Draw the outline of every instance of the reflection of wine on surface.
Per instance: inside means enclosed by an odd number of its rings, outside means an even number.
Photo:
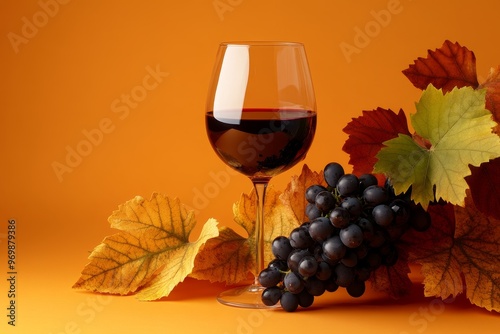
[[[243,109],[240,119],[233,119],[215,118],[213,112],[207,112],[206,117],[206,126],[210,142],[217,153],[223,161],[240,172],[254,179],[268,179],[292,167],[304,158],[313,140],[316,123],[316,113],[304,110],[252,109]]]

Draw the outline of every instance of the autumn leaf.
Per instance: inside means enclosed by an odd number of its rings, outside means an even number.
[[[384,142],[385,146],[378,153],[374,171],[378,173],[385,173],[391,180],[393,186],[397,193],[405,192],[412,186],[412,199],[417,203],[421,203],[424,208],[433,200],[441,198],[453,204],[464,205],[465,192],[468,187],[465,177],[471,174],[469,165],[476,166],[495,158],[500,157],[500,138],[491,132],[496,123],[491,119],[491,112],[485,109],[485,90],[475,90],[469,87],[457,88],[446,94],[430,85],[422,94],[420,101],[416,105],[417,112],[411,116],[411,121],[416,133],[430,143],[431,147],[423,147],[410,136],[401,133],[397,138]]]
[[[193,242],[189,242],[189,236],[195,225],[194,211],[188,211],[179,201],[160,194],[154,193],[149,201],[139,196],[121,205],[108,219],[112,227],[121,231],[113,235],[106,237],[102,243],[95,248],[89,256],[90,262],[84,267],[80,279],[74,284],[73,288],[105,293],[121,294],[138,293],[139,300],[153,300],[168,296],[172,289],[192,271],[195,257],[200,247],[208,240],[218,235],[217,222],[211,219],[206,222],[198,239]]]
[[[462,281],[459,264],[451,254],[451,250],[454,246],[454,235],[455,227],[454,206],[448,203],[430,205],[428,211],[432,218],[432,223],[429,229],[424,232],[419,232],[411,230],[404,234],[402,238],[408,245],[409,261],[422,265],[422,273],[424,277],[425,291],[425,295],[446,298],[457,295],[463,291]]]
[[[318,172],[311,171],[309,167],[304,163],[300,176],[295,175],[291,177],[291,180],[288,184],[281,197],[285,204],[289,206],[294,213],[297,220],[301,222],[304,222],[308,220],[305,210],[307,205],[307,201],[305,198],[305,193],[308,187],[312,185],[321,185],[326,186],[322,171]]]
[[[485,82],[480,85],[480,88],[486,89],[486,108],[492,112],[493,118],[497,123],[496,127],[494,128],[494,132],[500,135],[500,65],[499,67],[491,69],[490,73]]]
[[[500,220],[494,219],[479,212],[471,201],[467,201],[465,208],[459,207],[455,207],[456,226],[455,236],[454,251],[453,255],[457,258],[465,280],[467,298],[475,305],[485,308],[490,311],[493,310],[500,312]]]
[[[225,282],[228,284],[235,284],[247,280],[253,268],[255,262],[253,252],[251,252],[249,243],[247,238],[241,236],[230,228],[223,226],[219,229],[219,236],[215,238],[208,240],[195,259],[194,269],[189,276],[201,280],[207,280],[211,282]]]
[[[474,53],[457,43],[453,43],[447,40],[442,46],[434,51],[428,50],[427,58],[420,57],[408,68],[403,71],[403,74],[412,82],[415,87],[424,90],[431,84],[435,87],[443,90],[443,92],[448,92],[452,90],[456,87],[461,88],[461,87],[470,86],[474,88],[478,87],[476,68],[476,61]]]
[[[398,114],[389,109],[376,108],[378,109],[363,112],[362,116],[352,119],[343,130],[349,136],[344,145],[343,150],[350,155],[349,163],[353,166],[353,173],[359,175],[373,172],[373,167],[377,160],[376,155],[383,146],[383,142],[396,137],[400,134],[405,134],[410,135],[408,128],[406,116],[402,109]]]
[[[472,198],[476,207],[484,214],[488,215],[496,219],[500,219],[500,196],[497,195],[500,188],[500,158],[497,158],[486,163],[481,164],[479,167],[471,167],[471,175],[465,178],[470,188]]]
[[[204,279],[213,282],[226,282],[226,284],[236,284],[247,278],[249,273],[258,275],[256,268],[256,250],[255,229],[256,201],[255,192],[252,191],[250,195],[242,194],[240,200],[233,205],[234,220],[239,225],[243,227],[248,235],[244,237],[226,227],[221,229],[219,237],[208,240],[206,244],[195,260],[195,267],[191,276],[198,279]],[[281,192],[276,191],[272,185],[267,188],[264,209],[264,260],[266,264],[274,258],[271,252],[271,244],[273,239],[281,235],[287,235],[300,224],[291,207],[281,199]]]
[[[411,246],[409,259],[422,265],[422,273],[424,277],[424,295],[430,297],[453,298],[462,293],[466,292],[467,298],[475,305],[491,310],[500,312],[500,221],[487,216],[477,210],[468,196],[465,207],[455,206],[448,204],[430,206],[429,211],[432,217],[432,225],[425,233],[413,232],[408,234],[404,237]]]
[[[383,265],[379,267],[374,271],[372,273],[369,280],[373,289],[385,293],[392,298],[397,299],[407,296],[411,289],[412,283],[408,275],[410,272],[407,255],[404,249],[398,246],[399,257],[397,262],[392,266]]]

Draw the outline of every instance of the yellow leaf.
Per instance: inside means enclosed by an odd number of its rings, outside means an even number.
[[[198,239],[193,242],[189,242],[189,236],[196,223],[194,217],[194,212],[186,209],[177,198],[173,199],[166,196],[154,193],[149,201],[139,196],[121,205],[108,219],[112,227],[121,231],[105,238],[103,242],[95,248],[89,257],[90,262],[84,268],[80,278],[72,287],[97,292],[120,294],[126,294],[140,292],[138,296],[141,300],[152,300],[167,296],[176,285],[183,280],[192,270],[194,263],[194,259],[200,247],[209,239],[218,236],[217,222],[211,219],[205,224]]]
[[[235,232],[231,229],[223,226],[219,230],[219,236],[215,238],[208,240],[195,259],[194,269],[190,276],[197,279],[204,279],[213,282],[225,282],[228,284],[233,284],[247,280],[252,270],[252,266],[254,263],[252,256],[253,252],[250,252],[248,240]]]
[[[264,222],[264,239],[265,243],[264,247],[264,259],[266,264],[270,262],[274,257],[272,254],[271,247],[272,241],[277,237],[283,235],[288,236],[294,228],[298,227],[303,221],[297,219],[293,211],[292,207],[281,199],[281,193],[271,190],[266,197],[265,212],[266,212]],[[251,200],[255,203],[255,197]],[[251,240],[254,241],[253,237]]]

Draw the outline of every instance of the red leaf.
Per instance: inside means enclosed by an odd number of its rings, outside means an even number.
[[[410,135],[407,122],[406,116],[402,108],[398,114],[389,109],[378,108],[370,111],[363,111],[363,115],[352,119],[343,130],[349,136],[342,149],[351,156],[349,162],[353,167],[353,174],[372,173],[373,167],[377,160],[376,155],[383,146],[383,142],[396,137],[401,133]]]
[[[500,135],[500,66],[495,69],[491,69],[489,76],[481,86],[481,88],[485,88],[487,90],[486,95],[486,108],[492,112],[493,118],[498,124],[494,130],[494,132]]]
[[[470,166],[471,171],[471,175],[465,178],[469,185],[473,201],[477,209],[483,213],[496,219],[500,219],[500,196],[498,196],[498,191],[500,188],[500,158],[482,164],[478,167]]]
[[[428,50],[427,58],[423,58],[419,57],[410,67],[402,72],[413,84],[416,87],[423,90],[430,84],[439,89],[443,89],[443,92],[447,92],[456,87],[472,86],[474,88],[478,87],[475,56],[473,52],[462,46],[458,43],[453,43],[447,40],[443,43],[442,47],[434,51]]]

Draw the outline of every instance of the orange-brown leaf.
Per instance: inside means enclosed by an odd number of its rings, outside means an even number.
[[[308,219],[305,211],[307,204],[305,197],[305,193],[308,187],[316,184],[326,186],[322,172],[312,172],[308,166],[304,164],[300,176],[292,176],[292,177],[290,182],[281,196],[282,200],[292,209],[298,221],[304,222]]]
[[[461,271],[465,280],[467,298],[474,304],[490,311],[495,311],[500,312],[500,220],[494,219],[479,212],[474,206],[471,200],[468,200],[465,208],[459,207],[455,207],[456,226],[455,237],[456,243],[454,249],[454,256],[460,264]]]
[[[195,259],[194,268],[190,276],[194,278],[208,280],[211,282],[225,282],[228,284],[235,284],[246,280],[249,274],[252,270],[255,262],[249,247],[248,240],[227,227],[224,226],[219,229],[219,236],[215,238],[208,240]]]
[[[138,297],[142,300],[154,300],[168,295],[174,287],[190,273],[193,267],[195,257],[200,247],[209,239],[218,235],[217,222],[212,219],[205,224],[198,240],[189,243],[189,236],[195,225],[194,212],[186,209],[178,199],[172,199],[166,196],[154,193],[149,201],[139,196],[121,205],[108,219],[112,227],[121,231],[113,235],[106,237],[102,243],[95,248],[89,257],[90,261],[84,268],[80,277],[73,287],[98,292],[120,294],[139,293]]]
[[[432,221],[431,228],[423,233],[418,232],[408,233],[405,238],[409,244],[410,259],[422,265],[422,273],[424,277],[424,295],[444,298],[445,299],[456,296],[466,291],[468,299],[474,304],[489,310],[500,311],[500,221],[484,215],[475,208],[471,200],[467,196],[465,207],[455,206],[449,204],[428,206]]]

